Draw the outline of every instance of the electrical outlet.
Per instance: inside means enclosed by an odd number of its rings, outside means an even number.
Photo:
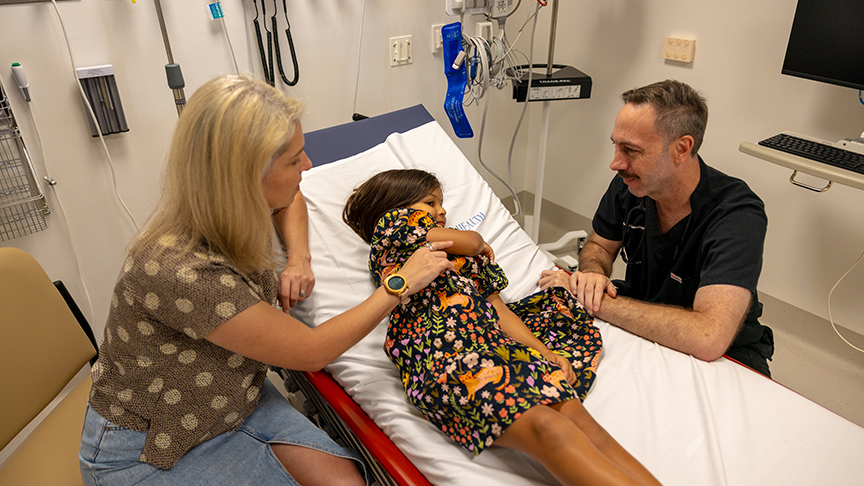
[[[443,46],[442,28],[446,25],[444,24],[433,24],[431,27],[431,37],[432,41],[431,46],[431,52],[434,54],[438,52]]]
[[[413,35],[405,35],[407,36],[392,37],[389,39],[390,63],[390,67],[413,63]]]
[[[664,43],[663,58],[669,60],[687,63],[692,63],[695,46],[695,39],[689,38],[667,37]]]

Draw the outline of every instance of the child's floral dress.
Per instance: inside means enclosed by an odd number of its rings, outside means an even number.
[[[568,358],[578,377],[573,387],[566,382],[559,367],[547,361],[536,351],[513,340],[497,325],[498,314],[486,297],[505,288],[508,282],[501,268],[484,256],[468,257],[451,255],[455,270],[446,272],[392,311],[384,350],[398,368],[408,399],[434,424],[454,441],[476,455],[487,447],[526,410],[538,404],[551,404],[572,399],[584,399],[593,381],[602,345],[601,336],[592,319],[566,290],[559,288],[538,292],[508,306],[549,349]],[[390,211],[380,219],[373,236],[369,265],[377,284],[400,267],[409,256],[426,242],[426,232],[438,224],[424,211],[405,208]]]

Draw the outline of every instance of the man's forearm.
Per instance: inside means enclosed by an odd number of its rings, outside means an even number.
[[[712,361],[722,356],[736,335],[743,318],[736,318],[737,310],[723,311],[719,317],[713,308],[709,308],[706,312],[668,305],[649,303],[620,296],[613,298],[606,295],[603,299],[601,307],[596,313],[597,317],[628,331],[665,346],[691,355],[705,361]]]
[[[583,272],[598,273],[610,277],[612,270],[612,265],[614,261],[614,256],[609,254],[609,252],[600,245],[593,242],[589,239],[580,252],[579,257],[579,271]]]

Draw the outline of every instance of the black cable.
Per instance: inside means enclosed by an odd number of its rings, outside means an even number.
[[[264,49],[259,22],[258,19],[259,15],[257,3],[257,0],[252,0],[256,11],[256,15],[253,22],[255,28],[259,52],[261,57],[262,69],[263,67],[265,81],[272,85],[271,80],[272,76],[268,70],[267,54]],[[264,0],[262,0],[262,10],[263,8],[263,4]]]
[[[272,54],[273,50],[273,45],[272,33],[267,29],[265,0],[262,0],[262,17],[264,17],[264,28],[266,32],[267,42],[267,53],[269,57],[268,64],[267,82],[272,86],[275,86],[275,73]],[[274,0],[274,14],[273,18],[275,18],[275,8],[276,4]]]
[[[281,77],[284,83],[289,86],[295,86],[299,79],[299,69],[292,36],[290,30],[290,24],[288,20],[286,0],[283,0],[283,7],[286,24],[286,28],[285,30],[288,42],[294,70],[294,78],[290,81],[288,80],[284,72],[281,56],[280,46],[278,38],[278,34],[276,34],[276,40],[275,44],[278,67]],[[275,14],[272,18],[272,24],[274,35],[277,31],[276,20]]]

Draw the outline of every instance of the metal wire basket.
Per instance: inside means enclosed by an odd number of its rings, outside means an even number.
[[[45,216],[49,211],[38,179],[20,133],[3,87],[0,82],[0,242],[13,239],[44,230],[47,226]]]

